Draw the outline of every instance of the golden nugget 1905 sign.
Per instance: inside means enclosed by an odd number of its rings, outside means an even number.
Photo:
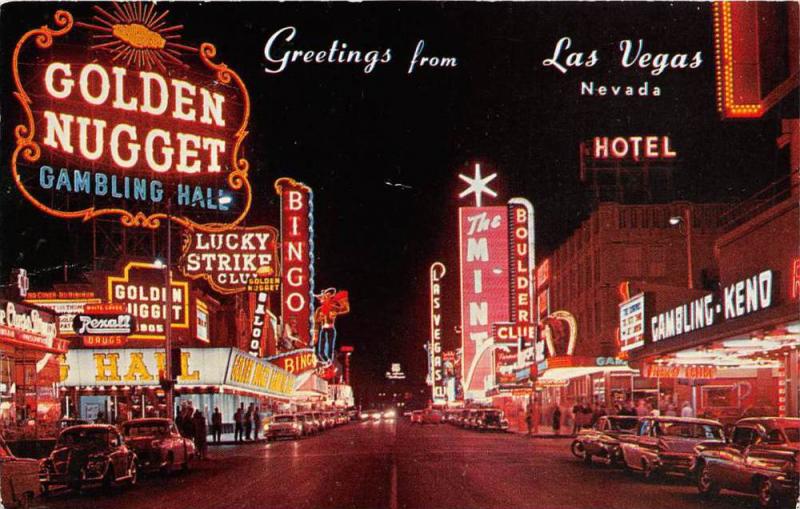
[[[54,16],[56,28],[45,26],[25,32],[14,49],[12,67],[17,99],[22,108],[22,123],[15,129],[16,145],[10,161],[15,183],[24,196],[39,209],[56,217],[88,220],[100,216],[118,216],[124,225],[155,228],[168,213],[185,227],[221,230],[241,222],[249,209],[251,198],[247,161],[239,154],[249,115],[249,95],[238,74],[223,64],[213,62],[217,49],[208,42],[195,47],[181,43],[180,26],[167,23],[167,11],[161,12],[154,4],[114,3],[94,7],[95,15],[86,21],[74,21],[70,13],[60,9]]]

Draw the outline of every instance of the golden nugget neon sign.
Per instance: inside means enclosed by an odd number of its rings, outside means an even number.
[[[220,231],[242,222],[250,207],[249,163],[239,153],[249,117],[249,95],[240,77],[226,65],[213,62],[217,49],[207,42],[195,47],[180,43],[180,25],[169,26],[153,4],[112,3],[108,10],[95,5],[92,22],[75,22],[69,12],[60,9],[55,15],[56,30],[46,26],[25,33],[15,47],[11,64],[17,97],[26,121],[15,129],[16,146],[11,159],[11,170],[18,189],[37,208],[55,217],[87,220],[101,216],[118,216],[124,225],[156,228],[168,213],[186,228]],[[225,218],[212,224],[205,213],[211,209]]]

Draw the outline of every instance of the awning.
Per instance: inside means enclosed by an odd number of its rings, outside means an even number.
[[[538,376],[537,381],[566,381],[579,377],[601,373],[627,374],[635,376],[640,372],[627,366],[574,366],[572,367],[558,367],[548,369]]]

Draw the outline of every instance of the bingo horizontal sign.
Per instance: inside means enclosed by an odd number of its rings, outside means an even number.
[[[252,280],[273,279],[277,288],[279,279],[278,270],[278,234],[276,228],[268,226],[237,228],[221,233],[195,231],[184,235],[183,254],[179,264],[181,272],[187,277],[196,279],[203,278],[217,291],[224,293],[233,293],[245,291]]]

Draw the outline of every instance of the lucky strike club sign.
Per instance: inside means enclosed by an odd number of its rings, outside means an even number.
[[[166,214],[168,201],[175,220],[188,228],[209,222],[207,211],[220,211],[228,224],[243,220],[251,201],[248,166],[240,151],[249,115],[249,96],[239,76],[224,64],[212,62],[217,49],[207,42],[195,47],[181,41],[180,25],[172,25],[155,4],[117,3],[94,7],[94,18],[75,22],[71,13],[60,9],[54,16],[55,28],[44,26],[26,32],[13,52],[12,69],[22,122],[15,130],[16,145],[11,158],[11,172],[20,191],[37,208],[56,217],[88,219],[100,216],[116,216],[127,226],[157,227]],[[217,214],[208,229],[225,229]],[[231,203],[220,203],[220,196],[231,196]]]
[[[279,285],[277,255],[277,230],[270,226],[248,228],[237,228],[223,232],[190,231],[184,234],[183,255],[180,264],[180,270],[186,276],[194,279],[205,278],[215,290],[222,293],[233,293],[247,290],[252,286],[257,286],[260,291],[276,291]]]

